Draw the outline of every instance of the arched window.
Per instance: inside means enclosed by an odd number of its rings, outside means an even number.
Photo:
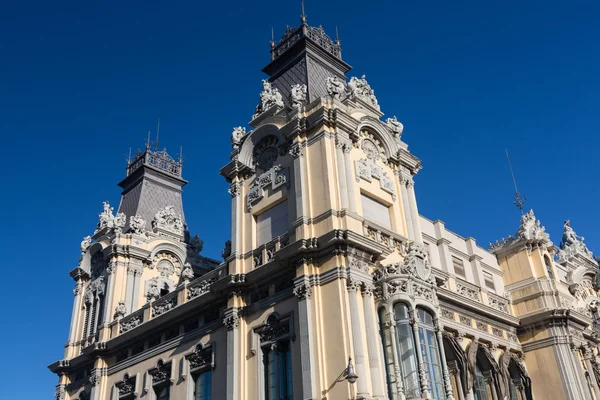
[[[417,313],[419,320],[419,339],[423,361],[426,367],[427,379],[428,385],[434,399],[444,399],[445,397],[442,374],[442,364],[435,330],[433,317],[431,313],[422,308],[418,308]]]
[[[445,400],[445,393],[442,375],[442,362],[436,335],[433,315],[424,309],[419,308],[415,311],[418,317],[416,320],[410,317],[408,305],[402,303],[396,303],[390,316],[393,320],[387,325],[384,321],[384,312],[380,310],[381,331],[385,361],[386,365],[389,397],[393,399],[397,399],[398,386],[395,371],[400,370],[404,395],[408,399],[421,397],[421,388],[419,374],[418,349],[421,354],[429,390],[433,400]],[[418,337],[415,337],[415,329],[418,333]]]
[[[553,280],[555,279],[554,274],[552,267],[552,264],[549,257],[546,255],[544,255],[544,260],[546,268],[548,275],[549,278]]]

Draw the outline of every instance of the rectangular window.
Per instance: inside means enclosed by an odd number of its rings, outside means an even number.
[[[391,230],[392,228],[391,220],[390,211],[388,206],[366,195],[361,193],[362,208],[363,212],[363,217],[368,221],[374,222],[384,228]]]
[[[495,291],[495,287],[493,278],[492,274],[486,271],[482,271],[485,285],[487,288]]]
[[[210,370],[199,374],[194,377],[194,400],[211,400],[212,382],[212,374]]]
[[[292,390],[292,369],[291,354],[289,341],[279,341],[273,348],[264,346],[263,351],[264,373],[265,377],[266,397],[267,400],[292,400],[293,393]]]
[[[464,278],[462,279],[466,278],[465,270],[463,260],[457,257],[453,256],[452,255],[452,260],[455,274],[459,277]]]
[[[289,226],[288,223],[288,206],[287,201],[284,201],[258,215],[256,218],[256,227],[257,241],[256,245],[259,246],[266,243],[279,236],[287,232]]]

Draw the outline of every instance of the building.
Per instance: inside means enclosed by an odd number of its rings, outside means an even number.
[[[48,367],[60,377],[56,390],[57,400],[204,399],[250,400],[255,399],[449,399],[487,400],[600,399],[600,362],[597,358],[597,262],[567,220],[561,247],[555,247],[532,211],[523,215],[517,233],[485,249],[447,229],[442,221],[431,221],[419,214],[414,179],[422,165],[403,140],[403,126],[395,117],[383,119],[376,96],[364,77],[346,79],[351,68],[342,58],[340,43],[302,19],[299,28],[288,28],[280,41],[271,43],[271,61],[263,70],[267,76],[250,127],[233,128],[230,161],[220,172],[230,185],[232,215],[231,240],[226,243],[222,262],[201,255],[202,241],[188,232],[182,205],[182,163],[149,146],[128,163],[120,206],[116,213],[106,202],[94,234],[83,239],[78,267],[71,272],[75,285],[71,327],[64,357]]]

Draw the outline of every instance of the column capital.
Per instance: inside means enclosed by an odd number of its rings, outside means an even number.
[[[234,307],[226,310],[225,311],[225,318],[223,319],[223,323],[226,327],[228,331],[239,328],[239,312],[238,308]]]

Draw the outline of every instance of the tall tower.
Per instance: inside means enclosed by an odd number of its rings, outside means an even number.
[[[340,42],[331,40],[321,27],[310,27],[303,16],[299,28],[288,28],[280,41],[271,43],[271,61],[263,70],[269,77],[263,81],[258,106],[249,124],[252,129],[238,127],[233,129],[231,161],[220,172],[231,183],[232,208],[231,253],[226,260],[229,274],[243,280],[240,290],[231,294],[226,314],[231,322],[227,335],[227,348],[236,349],[227,362],[234,374],[228,375],[227,399],[264,398],[272,388],[270,381],[235,379],[236,375],[260,376],[263,360],[272,354],[273,346],[302,355],[293,359],[293,388],[277,386],[282,393],[295,399],[348,398],[355,388],[357,398],[387,398],[385,366],[381,358],[377,314],[390,298],[386,284],[389,274],[382,272],[375,287],[373,276],[378,266],[408,260],[419,266],[415,272],[397,272],[412,283],[410,295],[435,310],[437,304],[433,294],[436,287],[422,242],[413,178],[422,165],[401,139],[403,127],[394,117],[381,121],[383,115],[373,90],[364,77],[346,79],[350,66],[342,60]],[[359,377],[356,386],[335,383],[350,357]],[[295,297],[269,306],[249,290],[286,299],[286,283],[291,281]],[[261,333],[265,326],[277,326],[281,337],[264,338]],[[298,326],[297,340],[290,340],[286,333]],[[256,336],[248,341],[246,331],[256,332]],[[246,360],[249,354],[258,358],[256,362]],[[258,393],[257,397],[245,397],[244,393]]]
[[[127,164],[125,179],[118,184],[123,190],[119,211],[115,215],[109,203],[105,202],[95,230],[81,242],[81,255],[78,265],[70,274],[76,282],[71,324],[64,359],[49,366],[61,376],[57,390],[57,399],[77,398],[69,395],[69,391],[94,400],[106,399],[109,395],[102,384],[110,361],[114,357],[106,343],[119,332],[123,333],[141,323],[144,315],[151,313],[156,316],[178,304],[176,288],[214,269],[219,262],[201,256],[202,242],[198,236],[190,237],[183,215],[182,188],[187,182],[181,177],[182,163],[173,159],[166,150],[158,151],[147,147]],[[131,320],[127,326],[119,326],[123,317]]]

